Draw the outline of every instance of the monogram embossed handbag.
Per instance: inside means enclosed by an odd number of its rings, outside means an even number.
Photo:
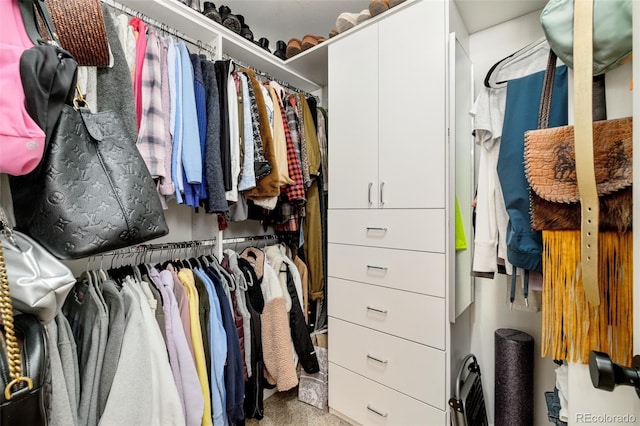
[[[44,385],[48,367],[48,362],[46,348],[46,334],[43,324],[34,316],[27,314],[14,315],[7,271],[3,254],[2,242],[0,242],[0,316],[2,320],[3,330],[0,334],[3,341],[0,351],[0,386],[5,391],[0,393],[0,424],[7,425],[43,426],[47,424],[46,406],[48,402],[44,390]]]
[[[72,259],[85,257],[150,240],[168,234],[168,229],[154,182],[135,144],[131,139],[120,115],[112,110],[93,114],[85,105],[81,94],[74,102],[74,106],[65,105],[39,173],[12,179],[11,185],[17,229],[29,235],[57,257],[63,259]]]

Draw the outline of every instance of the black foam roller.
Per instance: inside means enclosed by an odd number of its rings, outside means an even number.
[[[532,336],[524,332],[512,329],[502,328],[495,331],[495,426],[524,426],[533,425],[534,405],[534,391],[533,386],[534,370],[534,340]]]

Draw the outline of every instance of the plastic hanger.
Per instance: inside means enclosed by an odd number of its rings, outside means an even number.
[[[507,82],[505,81],[497,81],[496,77],[502,69],[502,68],[516,60],[534,51],[541,46],[547,43],[546,38],[542,37],[497,62],[490,68],[484,80],[484,86],[488,88],[501,88],[506,86]]]

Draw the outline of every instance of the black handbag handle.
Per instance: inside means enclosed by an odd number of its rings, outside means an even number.
[[[24,24],[28,35],[35,44],[46,43],[43,39],[38,29],[36,13],[39,15],[49,36],[49,42],[57,46],[60,46],[60,42],[50,12],[46,3],[44,0],[18,0],[19,6]]]

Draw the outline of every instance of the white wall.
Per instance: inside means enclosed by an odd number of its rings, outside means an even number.
[[[471,311],[471,349],[478,357],[484,372],[483,378],[491,423],[494,419],[494,332],[496,328],[507,327],[522,330],[532,335],[536,341],[534,374],[535,410],[534,425],[548,425],[544,392],[553,388],[555,379],[554,365],[550,358],[540,358],[541,313],[532,314],[509,310],[505,303],[506,281],[502,275],[494,280],[476,279],[476,302]],[[475,79],[476,87],[480,87],[488,69],[497,61],[543,36],[539,21],[539,12],[535,12],[470,35],[470,53],[476,72]],[[594,389],[589,378],[588,367],[583,365],[570,365],[570,425],[584,424],[586,419],[577,415],[586,413],[599,414],[633,414],[640,425],[640,405],[631,387],[618,388],[612,394]],[[631,115],[631,93],[628,89],[632,65],[627,65],[607,75],[608,118]],[[636,352],[638,352],[638,333],[636,333]],[[636,82],[640,80],[636,69]]]
[[[471,350],[476,354],[483,370],[483,383],[485,391],[485,397],[488,407],[489,422],[493,424],[495,416],[494,410],[495,358],[494,354],[495,330],[501,328],[511,328],[527,332],[535,339],[534,358],[534,422],[536,426],[548,425],[547,414],[544,392],[552,390],[555,382],[555,365],[550,358],[540,358],[541,324],[541,314],[510,310],[507,304],[507,277],[498,274],[494,280],[476,278],[475,304],[471,307]],[[485,75],[494,63],[543,36],[539,23],[539,12],[535,12],[470,35],[470,52],[475,71],[475,85],[476,89],[482,86]]]

